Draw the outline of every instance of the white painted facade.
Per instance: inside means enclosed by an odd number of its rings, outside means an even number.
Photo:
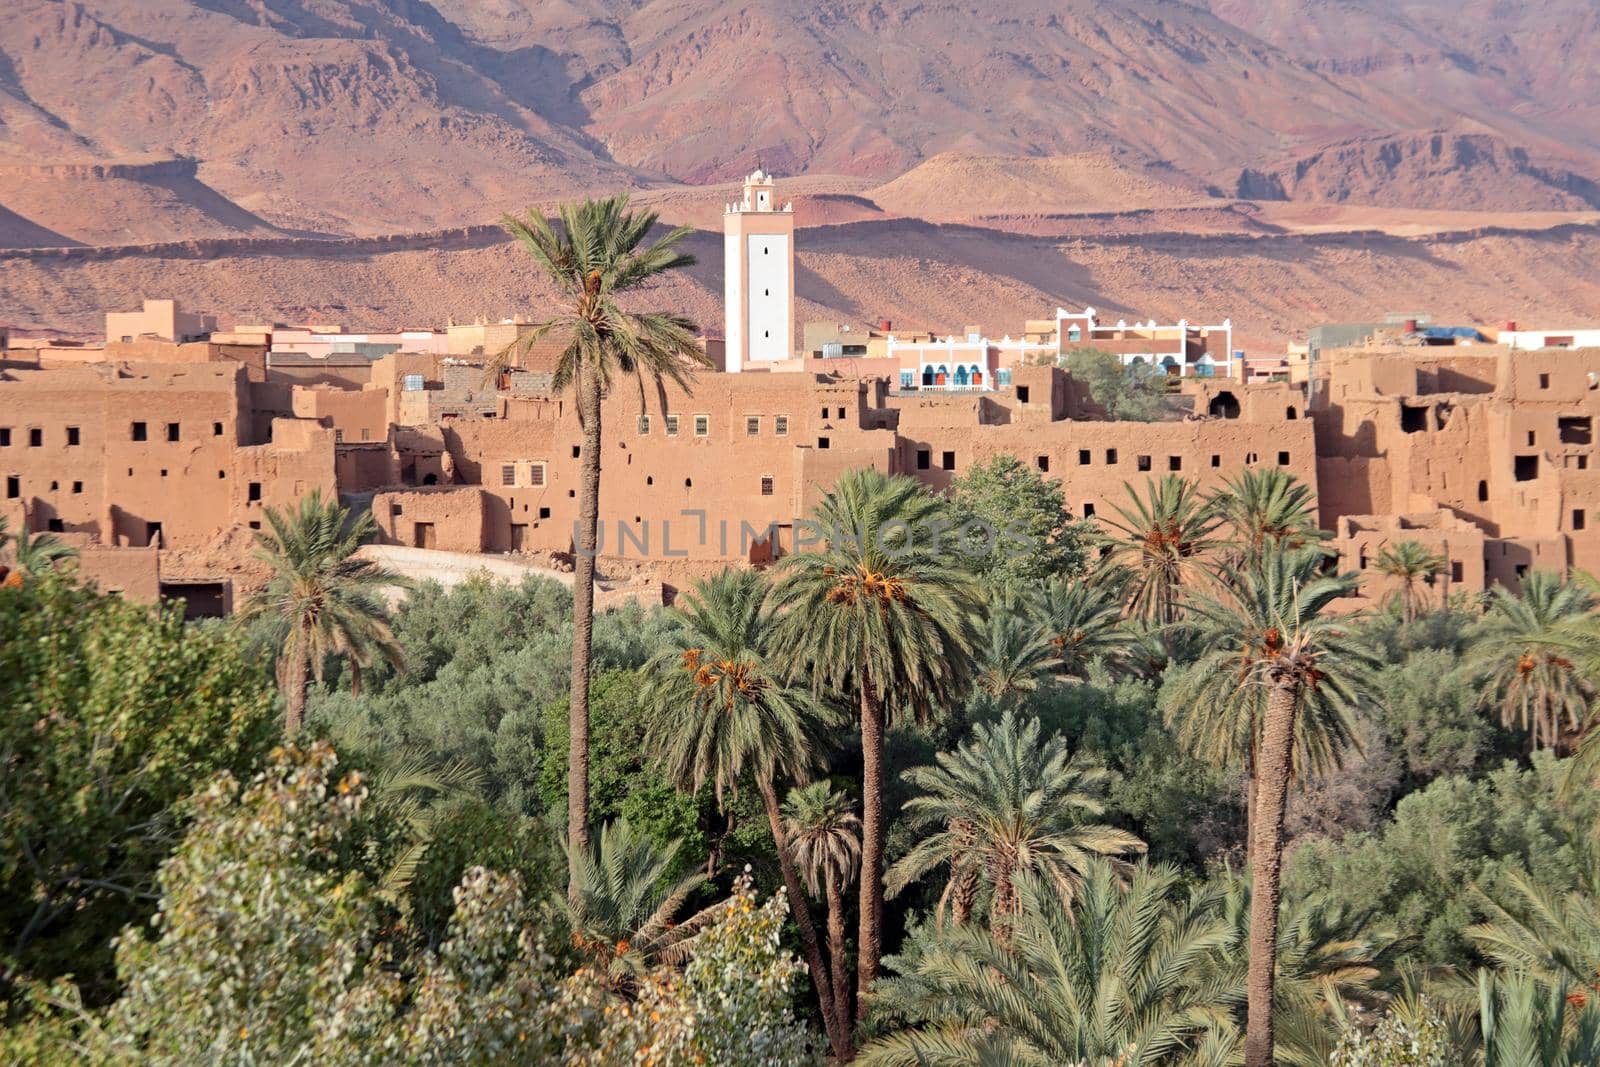
[[[725,370],[737,373],[756,363],[774,363],[794,358],[794,220],[791,204],[777,207],[773,179],[760,168],[745,179],[742,200],[725,205],[724,223],[725,289]]]
[[[1132,365],[1135,361],[1148,362],[1174,369],[1181,375],[1230,377],[1235,356],[1231,318],[1214,325],[1198,325],[1181,318],[1176,324],[1162,325],[1153,320],[1129,324],[1121,319],[1114,325],[1100,323],[1092,306],[1076,313],[1057,307],[1056,314],[1058,352],[1065,354],[1075,347],[1093,347],[1097,343],[1115,342],[1124,366]],[[1210,353],[1209,338],[1221,336],[1224,358],[1218,359]],[[1190,341],[1207,340],[1206,351],[1195,359],[1190,359]],[[1127,350],[1129,341],[1141,342],[1138,352]]]
[[[1600,348],[1600,329],[1501,330],[1498,341],[1513,350],[1536,350],[1548,348]]]

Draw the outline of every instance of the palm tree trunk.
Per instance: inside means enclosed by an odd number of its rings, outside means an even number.
[[[1277,932],[1284,821],[1290,777],[1294,722],[1298,693],[1296,684],[1279,682],[1270,689],[1264,725],[1251,863],[1253,878],[1251,902],[1246,1053],[1246,1067],[1272,1067],[1274,1035],[1273,1012]]]
[[[362,675],[360,663],[353,657],[348,660],[348,666],[350,674],[350,688],[352,697],[360,697],[362,693]]]
[[[575,547],[573,595],[574,617],[568,730],[569,750],[568,789],[569,896],[576,903],[578,856],[589,846],[589,695],[593,629],[594,579],[598,540],[601,451],[601,409],[598,367],[592,359],[585,359],[579,370],[578,399],[584,437],[581,453],[578,538]]]
[[[286,708],[284,729],[286,737],[293,738],[298,732],[303,721],[309,672],[308,656],[304,641],[292,641],[287,661],[281,666],[281,686],[284,692]]]
[[[851,992],[846,954],[843,889],[838,879],[830,875],[826,880],[826,893],[828,908],[827,924],[835,1011],[844,1026],[849,1029],[853,1015],[851,1008]]]
[[[853,1058],[848,1032],[840,1015],[809,909],[809,905],[800,885],[783,827],[779,804],[770,778],[761,777],[759,786],[777,853],[780,869],[789,900],[791,913],[799,930],[804,954],[818,995],[827,1034],[835,1055],[841,1061]]]
[[[877,977],[881,952],[881,926],[884,894],[882,877],[885,841],[882,806],[884,782],[885,728],[882,704],[871,678],[863,670],[861,682],[860,705],[863,757],[863,830],[859,918],[857,989],[857,1019],[865,1018],[871,985]]]

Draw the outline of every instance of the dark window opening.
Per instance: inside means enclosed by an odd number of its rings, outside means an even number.
[[[146,525],[146,546],[162,547],[163,531],[161,522],[148,522]]]
[[[79,446],[81,442],[81,435],[80,428],[76,427],[67,427],[67,446]]]
[[[1478,484],[1477,498],[1479,502],[1488,502],[1488,485],[1486,480],[1480,480]]]
[[[1571,527],[1574,531],[1584,530],[1586,526],[1586,517],[1585,512],[1581,509],[1573,509]]]
[[[1109,465],[1115,465],[1118,461],[1118,454],[1116,449],[1112,448],[1113,449],[1107,449],[1105,454],[1106,458],[1105,462]]]
[[[944,451],[942,454],[942,469],[953,472],[956,468],[956,453],[952,451]]]
[[[1293,406],[1286,407],[1286,419],[1291,420],[1298,420],[1298,412],[1297,408]]]
[[[6,497],[9,499],[15,499],[20,497],[20,478],[17,476],[8,476],[6,480]]]
[[[1246,454],[1244,461],[1246,465],[1250,465],[1256,463],[1258,459],[1258,455],[1252,451]]]
[[[818,443],[817,445],[818,449],[828,449],[830,446],[830,439],[824,436],[818,438]]]
[[[1536,436],[1535,431],[1529,430],[1527,433],[1527,443],[1530,447],[1536,445]]]
[[[1241,412],[1239,401],[1231,391],[1221,391],[1211,401],[1208,407],[1208,412],[1211,416],[1226,419],[1237,419]]]
[[[1425,431],[1427,427],[1428,408],[1401,404],[1400,423],[1402,431],[1408,434]]]
[[[213,422],[213,436],[222,436],[224,432],[223,422]]]
[[[1539,388],[1543,390],[1550,388],[1550,375],[1547,373],[1541,373],[1539,376]]]
[[[1150,455],[1137,455],[1136,460],[1137,470],[1143,472],[1151,471],[1152,467],[1152,461]]]
[[[770,476],[763,476],[760,480],[760,491],[762,496],[770,496],[774,495],[774,479]]]
[[[1291,461],[1289,451],[1279,451],[1278,454],[1277,461],[1279,466],[1285,466],[1289,465]]]
[[[1558,438],[1562,443],[1586,445],[1592,443],[1592,419],[1588,417],[1560,417],[1558,421]]]
[[[1182,470],[1182,456],[1169,456],[1169,470],[1175,472]]]
[[[1091,518],[1095,516],[1095,505],[1091,502],[1085,502],[1083,509],[1083,516],[1086,518]]]
[[[43,431],[39,428],[31,428],[29,431],[29,447],[41,447],[43,443]]]
[[[548,519],[551,514],[551,509],[547,506],[540,506],[538,514],[540,519]]]
[[[178,442],[181,438],[180,423],[174,422],[166,424],[166,439],[170,442]]]
[[[1092,461],[1091,455],[1091,451],[1086,449],[1082,449],[1078,451],[1078,459],[1079,465],[1090,465]]]
[[[1464,567],[1462,561],[1456,560],[1451,560],[1451,580],[1454,582],[1460,582],[1464,580]]]
[[[225,470],[218,469],[218,473],[217,471],[219,480],[226,480],[226,474]]]
[[[54,533],[58,533],[65,532],[64,521],[59,518],[51,518],[47,520],[47,531]]]
[[[1514,480],[1519,481],[1531,481],[1537,479],[1539,459],[1535,454],[1514,457]]]
[[[11,429],[8,427],[0,427],[0,447],[9,447],[11,444]]]
[[[1529,569],[1527,564],[1516,564],[1514,568],[1515,575],[1519,580],[1526,577]]]
[[[259,502],[262,498],[262,483],[258,482],[248,482],[247,500],[250,502]]]
[[[1048,455],[1040,455],[1036,457],[1036,465],[1041,472],[1049,472],[1050,458]]]
[[[398,517],[403,515],[403,504],[395,503],[390,506],[390,513],[391,517]]]
[[[131,438],[133,441],[140,442],[147,440],[147,427],[145,422],[133,422],[131,428]]]
[[[1578,470],[1586,470],[1588,466],[1588,455],[1581,454],[1576,457],[1576,465]]]
[[[73,481],[71,492],[74,494],[82,494],[84,482],[80,481]]]
[[[844,419],[846,416],[846,409],[843,407],[839,407],[836,409],[837,413],[837,417],[840,419]]]
[[[1016,387],[1017,399],[1019,403],[1028,403],[1030,398],[1030,387],[1025,385],[1020,385]]]
[[[579,458],[581,453],[581,445],[572,445],[572,458]]]
[[[1212,454],[1210,462],[1210,466],[1213,468],[1220,468],[1221,462],[1221,458],[1220,454]]]
[[[259,520],[250,520],[247,525],[251,530],[259,530],[263,527]]]
[[[916,455],[916,468],[919,470],[926,470],[930,469],[931,463],[931,452],[927,449],[918,449]]]
[[[686,478],[684,482],[685,488],[692,488],[692,478]]]

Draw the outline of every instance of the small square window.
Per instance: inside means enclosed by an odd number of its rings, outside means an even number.
[[[1016,395],[1019,403],[1028,403],[1030,398],[1030,387],[1025,385],[1020,385],[1016,387]]]
[[[679,432],[679,416],[670,414],[665,416],[665,429],[666,435],[670,437],[677,436]]]
[[[542,462],[530,464],[529,473],[529,484],[533,487],[543,487],[546,483],[546,464]]]
[[[956,453],[953,451],[943,451],[941,459],[942,465],[942,469],[948,471],[954,471],[956,468]]]
[[[255,530],[260,530],[262,525],[259,520],[250,520],[248,523],[248,528]]]
[[[647,414],[641,414],[637,417],[636,426],[636,430],[639,435],[649,435],[651,428],[651,417]]]
[[[76,495],[81,495],[83,491],[83,486],[85,484],[81,481],[74,481],[72,484],[71,492]]]
[[[1078,452],[1078,461],[1079,465],[1091,465],[1092,461],[1092,455],[1091,450],[1081,448]]]
[[[784,415],[777,415],[774,421],[774,432],[776,436],[786,436],[788,432],[789,424],[788,416]]]
[[[9,447],[11,444],[11,429],[8,427],[0,427],[0,447]]]
[[[20,476],[8,476],[6,480],[6,497],[9,499],[15,499],[20,497]]]
[[[823,436],[825,437],[819,437],[817,446],[819,450],[824,450],[830,448],[830,438]]]
[[[219,480],[226,480],[226,470],[219,469],[217,473]]]
[[[752,436],[759,435],[760,429],[760,418],[757,416],[748,416],[746,420],[746,429],[747,435]]]
[[[1289,466],[1291,461],[1290,452],[1286,451],[1279,451],[1277,457],[1277,462],[1279,466]]]
[[[1137,471],[1148,472],[1152,470],[1152,458],[1148,455],[1137,455],[1136,460]]]
[[[1095,505],[1091,502],[1086,502],[1083,507],[1083,518],[1093,518],[1095,515]]]
[[[514,464],[504,464],[501,469],[502,486],[514,486],[516,483],[516,468]]]
[[[762,476],[760,480],[760,491],[762,496],[770,496],[774,495],[774,478],[771,476]]]
[[[1573,509],[1572,514],[1571,529],[1575,531],[1580,531],[1585,529],[1586,525],[1586,517],[1585,512],[1581,509]]]
[[[131,438],[133,441],[140,442],[147,440],[147,426],[145,422],[140,421],[131,423]]]
[[[1176,472],[1182,469],[1182,456],[1173,455],[1169,457],[1169,470]]]
[[[1210,458],[1210,466],[1213,468],[1220,468],[1221,464],[1221,458],[1220,454],[1212,454]]]
[[[1547,373],[1541,373],[1539,376],[1539,387],[1541,390],[1550,388],[1550,375]]]
[[[178,442],[181,438],[181,424],[177,422],[171,422],[166,425],[166,438],[168,442]]]
[[[926,470],[930,469],[931,463],[931,452],[927,449],[918,449],[916,455],[916,466],[918,470]]]
[[[224,427],[222,422],[213,422],[213,436],[222,436],[224,432]]]
[[[694,420],[694,430],[695,436],[700,437],[708,436],[709,432],[709,415],[695,415]]]
[[[81,432],[79,427],[67,427],[67,446],[73,447],[81,445]]]
[[[247,500],[250,502],[259,502],[262,498],[262,483],[258,482],[249,482],[247,490]]]
[[[403,515],[403,504],[395,503],[390,506],[390,513],[391,517],[399,517]]]
[[[1050,457],[1046,454],[1036,456],[1036,466],[1042,472],[1048,472],[1050,465]]]
[[[541,519],[548,519],[551,515],[551,509],[547,506],[540,506],[538,513],[538,517]]]
[[[41,447],[43,444],[43,430],[40,428],[30,428],[29,433],[29,447]]]
[[[162,468],[159,473],[160,477],[164,478],[168,477],[168,469]]]
[[[47,520],[47,528],[49,532],[57,533],[64,532],[65,529],[63,520],[59,518],[51,518]]]
[[[836,409],[838,419],[843,420],[846,416],[846,410],[843,406]]]
[[[574,459],[581,457],[581,446],[574,444],[571,453]]]
[[[822,407],[820,414],[822,419],[826,420],[828,417],[828,413],[829,409],[826,407]]]
[[[1118,461],[1118,453],[1116,449],[1112,448],[1105,451],[1105,462],[1109,465],[1115,465]]]

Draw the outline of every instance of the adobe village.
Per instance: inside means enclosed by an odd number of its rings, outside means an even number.
[[[1102,322],[1093,309],[1061,309],[1006,336],[898,330],[888,324],[795,324],[794,216],[759,169],[725,212],[726,324],[702,342],[712,365],[685,389],[615,389],[604,400],[606,491],[601,501],[600,604],[621,596],[661,603],[685,582],[740,560],[760,565],[806,542],[795,527],[844,471],[866,467],[913,476],[935,489],[997,453],[1016,456],[1058,482],[1076,516],[1106,515],[1149,481],[1176,473],[1208,490],[1247,467],[1280,466],[1311,488],[1343,563],[1366,579],[1350,606],[1378,602],[1394,591],[1370,566],[1385,546],[1413,540],[1446,560],[1442,591],[1478,592],[1494,582],[1514,589],[1530,569],[1600,568],[1599,466],[1590,468],[1600,404],[1600,368],[1584,346],[1600,346],[1600,330],[1463,328],[1395,317],[1364,324],[1312,325],[1310,343],[1277,357],[1251,357],[1232,348],[1232,324]],[[582,436],[573,400],[550,387],[559,346],[539,341],[495,374],[485,364],[535,327],[517,320],[356,335],[333,325],[236,324],[226,329],[167,300],[147,300],[139,312],[108,312],[103,346],[12,340],[0,363],[0,471],[11,528],[54,532],[78,550],[82,574],[137,601],[183,597],[191,616],[224,614],[260,580],[248,553],[267,509],[289,507],[313,490],[371,507],[388,567],[425,578],[469,573],[477,555],[498,574],[571,569]],[[1170,417],[1154,422],[1109,421],[1089,390],[1063,369],[1066,353],[1088,347],[1149,364],[1175,380]]]

